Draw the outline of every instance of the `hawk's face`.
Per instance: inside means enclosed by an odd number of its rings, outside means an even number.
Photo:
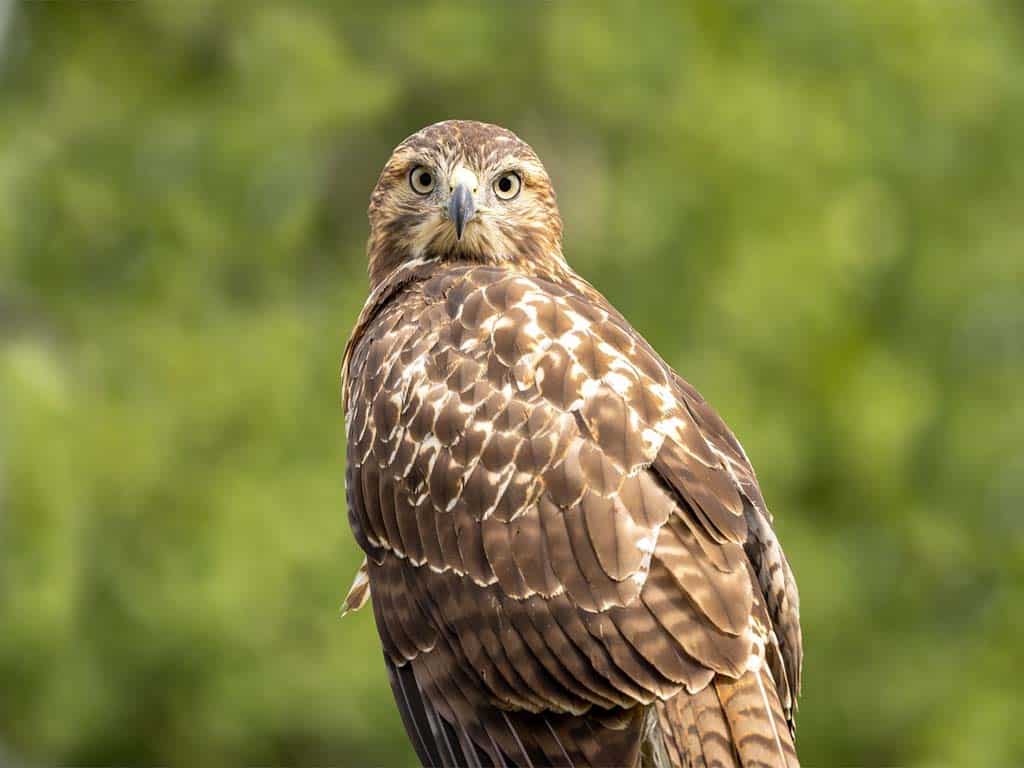
[[[391,270],[413,259],[459,260],[492,263],[515,261],[532,270],[552,260],[561,261],[561,221],[548,175],[534,151],[510,131],[496,126],[470,121],[447,121],[426,127],[399,145],[383,170],[372,196],[369,212],[371,230],[369,248],[371,284],[377,285]]]

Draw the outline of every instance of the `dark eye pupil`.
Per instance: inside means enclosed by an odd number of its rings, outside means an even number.
[[[499,188],[502,192],[507,192],[511,191],[512,187],[512,182],[509,176],[505,176],[500,179],[498,184]]]
[[[421,186],[426,187],[430,185],[432,180],[431,175],[425,172],[419,175],[419,182]]]

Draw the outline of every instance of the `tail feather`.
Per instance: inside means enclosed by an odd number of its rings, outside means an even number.
[[[758,670],[751,670],[737,681],[721,677],[715,681],[715,687],[729,722],[735,746],[744,765],[781,766],[785,768],[795,768],[798,764],[795,749],[786,718],[773,681],[767,668],[763,666]]]
[[[737,680],[719,675],[710,685],[693,695],[684,691],[671,699],[656,704],[663,740],[672,765],[685,766],[689,768],[733,768],[757,766],[765,768],[800,768],[789,727],[770,672],[763,664],[758,670],[750,670]]]
[[[730,728],[713,683],[696,693],[690,695],[684,690],[670,700],[656,704],[668,753],[671,759],[671,765],[689,768],[737,768],[740,764],[732,742]]]

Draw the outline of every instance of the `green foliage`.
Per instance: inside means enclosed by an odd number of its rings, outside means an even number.
[[[676,7],[529,3],[340,7],[218,3],[29,3],[13,9],[0,64],[0,750],[59,764],[412,764],[392,703],[369,611],[340,621],[336,611],[359,559],[344,514],[339,355],[366,292],[364,249],[368,193],[393,145],[424,124],[455,116],[502,123],[532,142],[552,172],[566,216],[566,254],[726,416],[752,456],[801,586],[807,654],[797,742],[806,765],[1017,764],[1024,762],[1023,701],[1015,672],[1024,640],[1024,397],[1024,15],[1010,3],[693,1]]]

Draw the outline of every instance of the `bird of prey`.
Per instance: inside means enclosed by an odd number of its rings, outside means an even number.
[[[602,295],[569,267],[562,252],[562,223],[549,177],[533,149],[507,129],[468,120],[431,124],[402,142],[385,165],[370,199],[368,252],[371,292],[345,351],[342,376],[347,434],[347,495],[351,528],[366,558],[346,603],[351,609],[371,600],[397,707],[416,753],[424,766],[797,766],[792,730],[803,655],[797,589],[748,458],[726,424]]]

